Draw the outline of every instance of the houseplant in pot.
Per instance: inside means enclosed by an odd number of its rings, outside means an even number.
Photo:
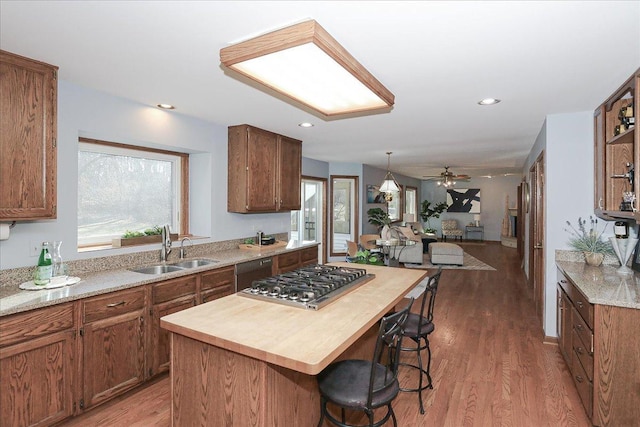
[[[435,234],[436,230],[431,227],[430,222],[430,218],[439,218],[441,213],[447,209],[447,202],[441,202],[433,205],[429,200],[423,200],[421,206],[420,218],[426,223],[425,233],[431,234]]]
[[[577,230],[568,220],[567,224],[570,228],[565,230],[570,234],[569,245],[575,250],[583,252],[585,258],[585,262],[590,265],[597,266],[601,265],[606,254],[614,255],[613,249],[610,242],[602,238],[603,234],[606,229],[606,224],[602,231],[597,231],[598,221],[590,216],[589,221],[590,228],[587,231],[587,219],[578,218]]]
[[[387,231],[392,221],[387,212],[380,208],[372,208],[367,211],[368,218],[368,222],[373,225],[377,225],[379,233],[383,239],[388,239]]]

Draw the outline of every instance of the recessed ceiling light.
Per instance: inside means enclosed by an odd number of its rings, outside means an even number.
[[[502,101],[500,99],[490,98],[485,98],[478,102],[479,105],[493,105],[498,103]]]
[[[175,106],[171,105],[172,104],[168,104],[160,103],[162,104],[157,104],[157,107],[163,109],[171,110],[175,109]]]
[[[299,123],[298,126],[305,128],[309,128],[315,126],[312,123],[308,122],[301,122],[303,123]]]

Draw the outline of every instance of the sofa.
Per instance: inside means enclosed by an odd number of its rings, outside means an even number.
[[[411,227],[403,227],[395,226],[390,228],[390,236],[392,239],[405,240],[412,240],[417,244],[408,246],[393,246],[389,248],[389,254],[390,258],[396,258],[399,262],[406,263],[423,264],[423,244],[420,236],[413,233]]]

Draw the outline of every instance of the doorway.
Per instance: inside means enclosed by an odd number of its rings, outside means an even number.
[[[359,231],[359,227],[358,218],[359,214],[358,199],[358,176],[351,176],[331,175],[331,194],[330,198],[331,202],[330,220],[330,256],[339,256],[347,254],[347,241],[351,241],[356,242]]]
[[[302,177],[301,186],[301,210],[295,211],[291,211],[291,239],[307,243],[318,243],[318,262],[321,264],[325,262],[325,246],[326,236],[324,223],[326,216],[326,179],[310,177]]]
[[[544,232],[545,228],[544,199],[545,182],[544,177],[544,152],[542,152],[531,167],[529,172],[530,182],[530,196],[529,241],[529,276],[530,282],[533,288],[533,295],[536,311],[539,316],[541,321],[544,322],[545,269],[544,260]],[[540,326],[544,327],[542,322]]]

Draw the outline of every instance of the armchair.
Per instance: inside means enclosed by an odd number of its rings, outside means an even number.
[[[454,239],[458,239],[462,240],[463,230],[458,228],[457,220],[453,219],[450,219],[441,221],[442,231],[442,236],[444,241],[446,241],[448,237],[453,237]]]

